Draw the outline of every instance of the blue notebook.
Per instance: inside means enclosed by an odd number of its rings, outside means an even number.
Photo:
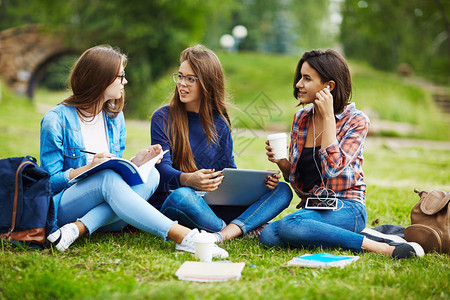
[[[359,256],[336,255],[325,253],[318,253],[316,254],[306,254],[301,256],[295,257],[287,263],[287,265],[294,266],[298,266],[314,268],[338,267],[342,267],[351,263],[359,259]]]
[[[69,181],[70,185],[76,183],[82,180],[90,175],[105,169],[110,169],[121,175],[125,182],[126,182],[131,186],[141,184],[146,182],[149,174],[155,165],[163,156],[168,150],[162,152],[144,164],[138,167],[130,161],[122,158],[115,157],[111,158],[80,174]]]

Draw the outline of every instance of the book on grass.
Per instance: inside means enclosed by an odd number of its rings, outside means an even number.
[[[313,268],[341,267],[343,267],[349,264],[354,262],[359,259],[359,256],[337,255],[330,254],[326,253],[318,253],[316,254],[306,254],[301,256],[295,257],[291,260],[286,263],[286,265],[291,266],[297,266]]]
[[[239,280],[241,276],[241,273],[246,263],[218,262],[209,262],[185,261],[178,269],[175,274],[179,280],[195,281],[202,282],[211,282],[220,281],[235,280]]]
[[[141,184],[147,182],[148,176],[151,171],[155,165],[163,156],[168,150],[162,152],[156,156],[139,167],[129,160],[117,157],[113,157],[80,174],[69,181],[70,185],[71,184],[78,182],[92,174],[105,169],[109,169],[113,170],[117,173],[131,186]]]

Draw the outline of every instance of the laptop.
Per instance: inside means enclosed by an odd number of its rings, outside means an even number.
[[[241,169],[223,168],[224,178],[217,190],[210,192],[203,192],[205,202],[210,205],[226,205],[245,206],[249,206],[260,199],[262,195],[270,190],[264,185],[264,179],[269,175],[276,173],[276,171],[269,171],[255,170]]]

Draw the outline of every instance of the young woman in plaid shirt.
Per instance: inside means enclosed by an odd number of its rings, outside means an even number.
[[[367,233],[360,233],[365,227],[367,218],[365,202],[366,186],[362,169],[364,142],[370,126],[368,117],[362,112],[356,109],[354,103],[350,103],[352,88],[350,72],[346,60],[335,50],[314,50],[304,53],[297,66],[294,82],[294,97],[299,100],[299,105],[313,104],[296,112],[292,126],[289,159],[276,159],[268,142],[266,148],[269,161],[276,163],[301,200],[297,208],[303,208],[278,221],[268,224],[260,234],[261,243],[271,246],[342,248],[359,252],[363,249],[399,258],[423,255],[423,250],[417,243],[409,243],[395,236],[373,236]],[[320,198],[322,203],[337,202],[337,209],[304,209],[308,197]]]

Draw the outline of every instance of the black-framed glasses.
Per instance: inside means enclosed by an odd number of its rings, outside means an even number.
[[[183,79],[185,79],[185,84],[189,86],[193,86],[199,78],[192,75],[187,75],[185,76],[179,73],[173,73],[173,79],[175,83],[180,84],[182,83]]]
[[[120,83],[122,84],[125,77],[125,72],[124,72],[120,75],[115,76],[119,78],[120,78]]]

